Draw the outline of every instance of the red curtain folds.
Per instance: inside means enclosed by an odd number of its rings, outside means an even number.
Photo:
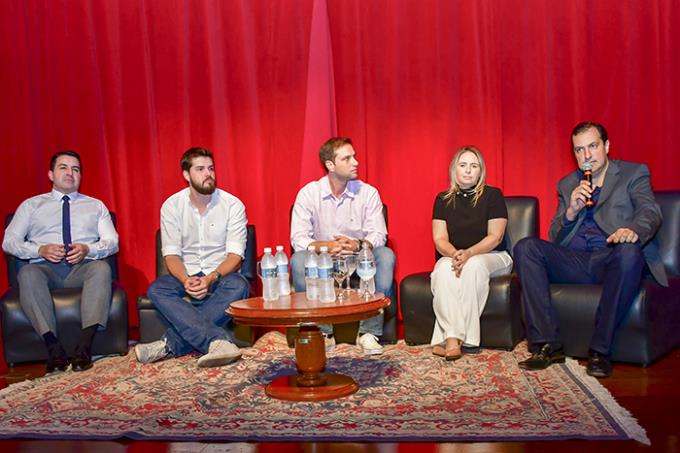
[[[507,195],[528,194],[540,197],[543,236],[556,204],[555,189],[558,179],[573,169],[568,133],[580,119],[601,121],[610,129],[611,157],[648,162],[656,189],[680,188],[678,162],[680,91],[679,9],[672,0],[575,0],[560,2],[534,0],[416,1],[307,0],[255,1],[184,1],[176,0],[64,1],[10,0],[0,3],[0,91],[0,147],[7,171],[0,182],[3,195],[0,216],[13,211],[24,198],[50,189],[46,175],[49,155],[60,147],[78,150],[85,160],[82,192],[100,198],[119,215],[121,278],[129,294],[131,323],[136,325],[135,300],[154,277],[154,233],[162,200],[183,187],[178,159],[189,146],[206,146],[215,152],[219,186],[239,196],[246,204],[249,221],[257,226],[259,247],[289,243],[289,209],[301,185],[324,174],[317,160],[318,146],[332,133],[352,137],[358,153],[361,177],[377,187],[389,209],[390,240],[397,255],[397,277],[433,267],[430,221],[433,197],[447,186],[449,160],[456,147],[474,143],[485,153],[490,183],[501,187]],[[0,287],[6,287],[3,264]]]

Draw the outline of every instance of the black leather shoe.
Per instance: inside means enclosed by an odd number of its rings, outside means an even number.
[[[76,351],[75,357],[71,360],[72,370],[76,372],[85,371],[89,369],[93,366],[92,360],[89,351]]]
[[[605,378],[611,376],[613,368],[612,364],[609,358],[602,354],[595,351],[589,351],[589,358],[587,366],[587,374],[594,377],[599,378]]]
[[[66,371],[69,365],[69,361],[63,348],[60,343],[57,342],[47,347],[48,353],[48,357],[46,365],[46,373],[48,374],[57,371]]]
[[[66,371],[69,365],[69,360],[64,356],[62,357],[52,357],[48,358],[46,366],[46,374],[52,373],[56,371]]]
[[[71,361],[72,366],[72,370],[76,372],[85,371],[92,368],[93,364],[90,357],[76,357]]]
[[[538,351],[534,352],[530,358],[519,363],[520,368],[531,370],[542,370],[554,363],[565,363],[565,357],[563,348],[553,349],[551,348],[550,344],[544,344]]]

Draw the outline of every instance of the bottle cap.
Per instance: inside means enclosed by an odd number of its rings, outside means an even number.
[[[277,251],[282,251],[284,247],[281,245],[277,245],[276,248]]]
[[[326,246],[322,246],[321,245],[320,250],[322,253],[324,252],[327,252],[328,251],[328,247]]]
[[[265,255],[267,253],[271,253],[272,249],[270,247],[266,247],[265,249],[264,247],[264,251]]]
[[[316,247],[312,245],[311,245],[309,246],[308,246],[307,250],[313,252],[316,250]]]

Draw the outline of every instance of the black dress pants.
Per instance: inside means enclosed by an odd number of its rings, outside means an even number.
[[[525,238],[515,246],[513,255],[516,269],[522,288],[522,304],[527,326],[527,338],[531,346],[546,343],[561,344],[558,328],[557,314],[550,298],[549,284],[554,283],[601,284],[603,289],[596,315],[595,331],[591,340],[590,349],[605,355],[609,355],[615,331],[625,318],[639,289],[646,266],[643,253],[639,244],[626,243],[611,245],[603,249],[590,252],[577,251],[536,238]]]

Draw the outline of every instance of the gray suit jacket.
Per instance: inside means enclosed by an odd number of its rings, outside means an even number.
[[[669,286],[664,267],[659,255],[657,242],[654,237],[662,221],[662,213],[654,197],[650,181],[650,174],[647,165],[618,160],[610,160],[609,165],[594,214],[594,218],[599,227],[609,236],[620,228],[629,228],[637,233],[648,267],[658,283],[664,286]],[[581,210],[573,223],[566,222],[565,214],[573,190],[580,182],[579,171],[574,171],[558,182],[558,194],[559,202],[557,211],[551,222],[550,231],[551,242],[567,247],[586,216],[586,209]]]

